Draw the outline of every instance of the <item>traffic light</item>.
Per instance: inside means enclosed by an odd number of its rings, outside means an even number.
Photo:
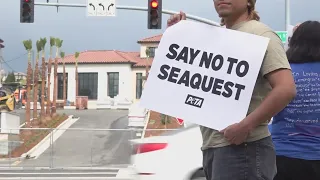
[[[162,0],[148,0],[148,29],[161,29],[162,19]]]
[[[34,21],[34,0],[20,0],[20,23],[33,23]]]
[[[4,48],[5,46],[1,43],[5,43],[4,42],[1,38],[0,40],[0,49]],[[0,55],[1,55],[1,54],[0,53]]]

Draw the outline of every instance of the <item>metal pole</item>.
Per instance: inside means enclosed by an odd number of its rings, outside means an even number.
[[[35,5],[42,6],[47,6],[64,7],[87,7],[86,4],[73,4],[55,3],[35,3]],[[203,18],[196,16],[188,14],[187,13],[187,18],[193,20],[207,24],[215,26],[220,26],[220,24],[216,22]],[[147,11],[148,9],[147,7],[129,6],[124,6],[118,5],[117,4],[116,9],[128,10],[143,11]],[[162,13],[165,14],[170,14],[170,15],[179,13],[179,12],[168,10],[162,10]]]
[[[3,73],[2,68],[2,64],[3,58],[2,53],[2,49],[0,46],[0,89],[2,86],[2,80],[3,76],[2,78],[2,71]]]
[[[290,25],[290,0],[285,0],[285,29],[287,32]]]

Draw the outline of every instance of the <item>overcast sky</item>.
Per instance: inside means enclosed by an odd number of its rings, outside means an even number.
[[[10,72],[11,68],[17,71],[26,72],[27,59],[26,52],[22,43],[23,40],[32,39],[35,47],[35,41],[42,37],[47,37],[48,41],[50,36],[58,37],[64,40],[62,50],[68,54],[72,54],[76,51],[113,49],[127,51],[139,51],[137,41],[138,39],[162,33],[164,30],[147,30],[147,16],[146,12],[139,11],[117,10],[117,17],[86,17],[86,8],[59,8],[58,14],[55,7],[50,7],[36,6],[35,11],[35,24],[20,24],[19,15],[20,0],[0,0],[1,3],[0,8],[0,36],[5,42],[5,49],[3,49],[3,56],[8,65],[4,64],[3,67]],[[206,18],[215,21],[219,21],[213,6],[213,0],[163,0],[163,8],[176,11],[182,10],[188,13]],[[284,0],[257,0],[257,9],[264,23],[265,23],[275,30],[284,30],[285,26],[284,7],[285,7]],[[311,19],[316,20],[320,19],[320,14],[319,10],[320,4],[320,0],[291,0],[291,24],[295,24],[299,22]],[[147,0],[116,0],[117,5],[143,6],[147,6]],[[59,0],[62,3],[72,3],[85,4],[87,0]],[[164,28],[168,15],[163,15],[163,26]],[[36,2],[46,2],[46,0],[36,0]],[[56,2],[57,0],[50,0],[50,2]]]

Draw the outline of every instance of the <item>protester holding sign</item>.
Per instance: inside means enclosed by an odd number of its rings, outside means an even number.
[[[320,180],[320,23],[316,21],[306,21],[298,26],[292,36],[287,53],[288,59],[291,65],[297,88],[297,96],[288,106],[274,117],[270,127],[273,140],[275,144],[277,156],[277,166],[278,172],[274,180]]]
[[[215,8],[222,20],[222,25],[229,29],[253,34],[269,38],[270,40],[254,89],[246,118],[239,122],[228,127],[221,131],[218,131],[207,127],[201,126],[201,130],[203,138],[203,165],[207,180],[240,180],[244,179],[255,180],[259,179],[272,180],[276,174],[276,158],[274,146],[268,128],[268,123],[273,116],[280,111],[295,97],[296,91],[294,80],[291,71],[281,40],[274,31],[259,21],[259,17],[255,9],[256,0],[214,0]],[[168,26],[171,26],[187,18],[182,11],[180,14],[173,15],[168,21]],[[255,51],[255,44],[247,47]],[[230,109],[231,114],[238,109]],[[214,120],[215,117],[208,117]]]

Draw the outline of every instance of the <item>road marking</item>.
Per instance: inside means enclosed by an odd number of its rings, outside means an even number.
[[[38,176],[43,175],[60,175],[64,174],[69,175],[93,175],[98,174],[96,175],[100,174],[111,175],[115,175],[119,172],[88,172],[90,173],[84,172],[75,173],[73,172],[60,172],[44,173],[40,172],[34,173],[26,173],[23,172],[19,173],[0,173],[0,175],[40,175]]]
[[[4,178],[0,177],[0,180],[36,180],[34,179],[43,180],[67,180],[65,179],[72,180],[90,180],[88,179],[95,180],[131,180],[130,178],[126,178],[110,177],[6,177]]]
[[[11,164],[12,166],[16,166],[22,162],[23,161],[17,160],[19,161],[16,161]]]

